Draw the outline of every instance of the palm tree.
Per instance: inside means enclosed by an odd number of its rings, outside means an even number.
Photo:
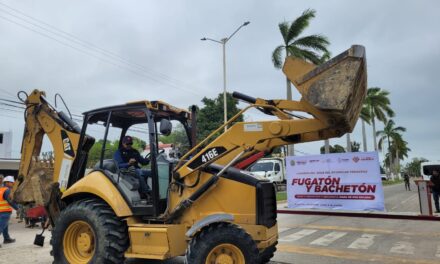
[[[394,120],[389,119],[385,125],[384,129],[380,131],[377,131],[376,136],[380,136],[379,145],[379,149],[382,150],[383,144],[385,140],[387,141],[388,145],[388,150],[389,154],[388,157],[389,159],[388,168],[391,169],[392,161],[393,156],[392,158],[391,140],[398,142],[402,137],[400,133],[398,132],[405,132],[406,128],[400,126],[395,128],[395,124]]]
[[[412,150],[408,147],[408,142],[404,140],[400,134],[399,133],[397,137],[393,139],[393,141],[391,145],[390,155],[394,155],[394,165],[395,171],[397,174],[400,170],[400,160],[402,160],[406,157],[408,157],[408,152]]]
[[[378,87],[368,88],[366,97],[364,103],[370,111],[371,120],[373,128],[373,135],[375,151],[379,150],[378,149],[376,135],[377,137],[375,122],[376,117],[380,122],[386,123],[388,117],[390,118],[394,117],[394,111],[390,107],[389,92]]]
[[[367,139],[366,134],[365,123],[370,124],[371,116],[371,112],[368,107],[368,106],[364,104],[362,108],[360,113],[360,117],[362,124],[362,128],[363,144],[363,148],[364,152],[367,152]]]
[[[308,61],[315,64],[319,64],[329,58],[330,54],[327,49],[329,42],[325,36],[319,35],[312,35],[300,37],[300,35],[309,25],[310,20],[315,17],[316,10],[306,9],[301,16],[296,19],[291,23],[283,22],[279,24],[279,29],[283,38],[283,44],[276,47],[272,54],[272,61],[276,69],[281,69],[284,61],[286,57],[290,56]],[[286,77],[287,100],[292,100],[291,82]],[[289,154],[292,155],[293,150],[293,146],[289,146]]]
[[[364,153],[365,152],[367,151],[367,143],[365,126],[365,122],[369,124],[371,119],[370,111],[366,105],[364,104],[361,110],[359,117],[361,119],[362,123],[363,146]],[[352,142],[350,138],[351,133],[347,133],[346,135],[347,143],[347,152],[354,152],[352,149]]]

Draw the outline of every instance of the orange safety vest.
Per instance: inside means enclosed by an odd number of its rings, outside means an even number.
[[[1,187],[0,190],[0,213],[11,212],[13,211],[12,208],[8,202],[3,197],[5,192],[10,188],[7,187]]]

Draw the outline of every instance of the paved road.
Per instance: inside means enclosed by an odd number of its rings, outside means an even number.
[[[388,212],[392,212],[411,213],[411,214],[420,212],[419,207],[419,203],[417,189],[414,183],[410,183],[411,191],[406,191],[404,185],[405,184],[399,184],[387,186],[384,186],[385,207]]]
[[[397,220],[352,218],[344,217],[285,215],[279,215],[280,230],[280,243],[278,252],[273,260],[283,263],[307,264],[314,263],[404,263],[429,264],[440,263],[440,222]]]
[[[429,264],[440,263],[440,222],[376,219],[319,216],[285,215],[279,214],[280,244],[276,255],[273,260],[280,263],[308,264],[313,263],[404,263]],[[385,205],[387,212],[398,213],[419,214],[418,195],[414,183],[411,187],[412,191],[406,191],[403,184],[384,186]]]
[[[271,263],[276,264],[294,263],[299,264],[324,263],[340,263],[344,264],[355,263],[359,264],[370,263],[404,263],[429,264],[440,263],[440,222],[353,218],[341,217],[291,215],[283,215],[279,214],[279,223],[280,241],[277,252]],[[50,250],[48,243],[50,234],[46,234],[46,243],[43,249],[32,245],[33,239],[38,230],[25,229],[22,224],[17,224],[14,219],[11,225],[11,234],[19,241],[15,244],[4,245],[0,252],[0,263],[16,264],[27,263],[33,263],[46,264],[51,263]],[[418,211],[416,191],[405,192],[403,185],[385,186],[386,209],[394,212],[401,211],[414,213]],[[178,258],[165,262],[159,262],[130,259],[126,264],[183,264],[182,258]]]

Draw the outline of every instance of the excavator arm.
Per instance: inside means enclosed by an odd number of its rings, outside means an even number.
[[[250,104],[225,124],[217,129],[181,158],[174,170],[173,179],[178,188],[171,190],[179,195],[173,195],[171,206],[165,215],[165,219],[170,222],[178,218],[197,200],[213,186],[218,182],[220,178],[230,167],[243,162],[248,158],[259,153],[270,153],[277,146],[315,141],[341,136],[353,130],[358,118],[366,92],[367,83],[365,50],[363,46],[354,45],[349,49],[321,65],[317,66],[296,58],[287,58],[283,67],[283,71],[292,83],[296,86],[302,97],[299,101],[283,100],[268,100],[257,98],[234,92],[232,96]],[[276,117],[278,119],[267,121],[243,122],[232,123],[245,112],[252,108],[256,108],[266,114]],[[226,131],[216,137],[225,127],[229,127]],[[307,116],[300,116],[295,112],[302,112]],[[192,188],[198,181],[202,181],[196,188]]]
[[[317,66],[295,58],[288,58],[283,68],[284,73],[297,88],[303,97],[299,101],[283,100],[266,100],[259,98],[254,98],[234,91],[233,96],[250,104],[225,124],[215,131],[182,158],[184,160],[192,156],[188,161],[178,167],[175,175],[176,179],[182,178],[213,163],[230,166],[258,152],[270,152],[277,146],[315,141],[341,136],[352,131],[357,121],[366,92],[367,83],[365,51],[364,47],[356,45],[322,65]],[[226,126],[230,125],[238,117],[251,108],[256,108],[267,114],[276,116],[279,120],[250,122],[240,122],[233,125],[225,132],[210,142],[208,142]],[[290,112],[300,112],[307,113],[307,117],[299,116]],[[203,146],[205,147],[199,152],[195,151]]]
[[[80,129],[77,124],[68,117],[64,112],[56,110],[48,101],[45,97],[45,92],[34,90],[25,100],[26,109],[25,114],[25,126],[21,151],[21,159],[18,178],[18,184],[15,185],[12,192],[15,201],[21,204],[35,203],[37,205],[44,205],[52,220],[59,211],[58,201],[59,202],[60,191],[64,191],[66,188],[72,165],[75,158],[79,143],[80,133]],[[53,148],[53,156],[48,156],[42,159],[40,155],[45,135],[48,138]]]

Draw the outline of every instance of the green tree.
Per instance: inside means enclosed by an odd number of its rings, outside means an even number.
[[[365,99],[364,104],[370,111],[370,116],[372,124],[373,129],[373,133],[374,147],[376,152],[378,149],[377,141],[376,137],[377,137],[375,120],[377,119],[382,122],[386,123],[388,118],[394,117],[394,112],[391,108],[390,105],[389,92],[380,88],[376,87],[372,87],[367,90],[367,94]]]
[[[88,154],[87,167],[90,168],[94,167],[99,161],[100,159],[104,141],[105,140],[101,139],[97,141],[96,141],[90,150]],[[107,140],[103,159],[113,159],[113,157],[114,153],[118,150],[119,146],[119,140],[113,140],[115,141]],[[140,153],[145,148],[146,144],[146,142],[136,137],[132,137],[133,139],[133,148],[139,151]]]
[[[333,145],[335,146],[330,145],[329,148],[329,153],[344,153],[346,152],[343,146],[342,146],[338,144]],[[322,146],[320,149],[320,153],[323,154],[325,154],[325,146]]]
[[[410,162],[409,161],[406,165],[404,169],[411,177],[415,177],[420,176],[421,168],[421,163],[423,162],[427,162],[428,160],[422,157],[420,158],[415,157],[417,158],[413,158]]]
[[[212,99],[205,97],[201,100],[204,105],[199,111],[197,119],[197,129],[198,133],[197,137],[199,142],[204,139],[215,130],[221,126],[224,121],[223,112],[223,94],[221,93],[214,99]],[[227,93],[227,116],[228,120],[237,114],[240,110],[238,107],[238,100],[232,97],[231,93]],[[232,123],[243,122],[243,116],[241,115]],[[220,131],[216,137],[220,135]]]
[[[395,126],[395,122],[391,119],[387,121],[383,130],[377,131],[376,136],[380,136],[379,143],[379,149],[382,150],[384,142],[387,141],[388,145],[388,167],[391,172],[391,165],[393,164],[392,159],[393,159],[393,155],[391,147],[392,140],[396,142],[397,145],[397,143],[402,137],[400,133],[401,132],[405,132],[406,128],[400,126],[396,127]]]
[[[329,58],[330,54],[327,49],[329,42],[326,37],[318,34],[301,37],[301,34],[309,25],[311,19],[315,17],[316,10],[307,9],[300,16],[290,23],[285,21],[286,22],[279,23],[279,29],[283,39],[283,44],[279,45],[272,53],[272,61],[276,69],[281,69],[284,61],[286,57],[290,56],[316,64],[320,64]],[[286,79],[287,100],[292,100],[291,81],[287,78]],[[289,154],[293,154],[293,146],[289,146]]]
[[[387,159],[385,160],[390,160],[394,163],[390,166],[394,167],[395,174],[396,173],[400,172],[400,160],[404,160],[403,159],[408,157],[408,153],[412,150],[408,147],[408,142],[404,140],[400,134],[397,134],[395,138],[394,137],[390,146],[390,150],[387,154],[391,156],[391,159]]]
[[[360,148],[360,143],[355,141],[352,141],[351,144],[351,152],[359,152]]]
[[[173,127],[172,133],[168,136],[164,136],[162,135],[159,137],[159,141],[165,144],[174,144],[177,149],[178,149],[180,154],[184,154],[185,153],[190,149],[189,140],[187,136],[186,132],[183,126],[179,123],[177,126]]]

